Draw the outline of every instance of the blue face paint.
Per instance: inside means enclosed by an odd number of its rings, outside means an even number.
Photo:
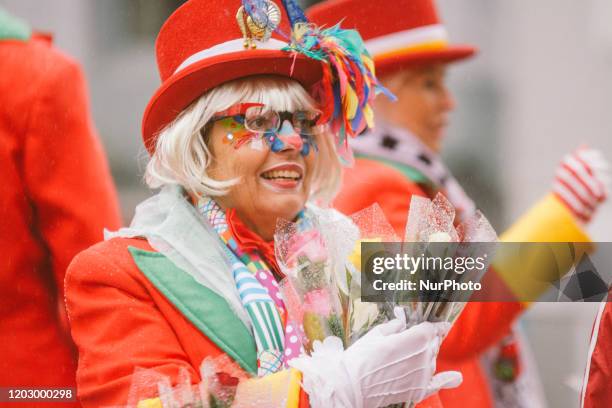
[[[298,135],[289,121],[285,120],[278,132],[274,131],[269,131],[264,134],[264,138],[270,147],[271,151],[277,153],[283,150],[288,146],[292,146],[297,150],[299,150],[302,156],[307,156],[311,150],[311,145],[314,149],[314,151],[318,151],[313,136],[302,134]]]

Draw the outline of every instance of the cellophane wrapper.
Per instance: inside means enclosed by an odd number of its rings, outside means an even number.
[[[442,257],[463,257],[486,253],[488,261],[493,258],[494,244],[497,240],[497,234],[484,215],[479,211],[463,216],[462,222],[457,223],[455,207],[440,192],[432,199],[416,196],[412,196],[404,240],[404,252],[416,257],[423,252]],[[464,290],[460,293],[448,290],[433,297],[428,293],[419,293],[417,299],[407,302],[397,299],[392,303],[400,305],[404,308],[408,322],[411,326],[425,321],[454,323],[464,308],[467,295]],[[429,280],[440,282],[450,279],[459,283],[469,281],[478,282],[488,268],[484,268],[481,272],[457,273],[451,270],[427,271]],[[417,271],[416,275],[425,271]]]
[[[306,351],[310,352],[313,342],[317,340],[322,340],[329,336],[335,336],[345,340],[345,331],[343,314],[338,287],[335,281],[333,269],[322,233],[318,224],[314,218],[306,216],[297,223],[285,222],[279,222],[275,236],[275,248],[277,261],[286,278],[281,284],[280,288],[283,294],[290,319],[300,322],[303,331]]]

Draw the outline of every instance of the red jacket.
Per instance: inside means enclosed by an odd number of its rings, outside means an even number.
[[[129,246],[154,252],[145,239],[112,239],[98,244],[79,254],[70,266],[66,280],[67,307],[71,323],[73,337],[79,349],[79,369],[77,378],[79,398],[84,407],[126,405],[135,365],[144,368],[155,368],[158,373],[168,376],[176,383],[180,366],[185,368],[194,382],[199,380],[198,367],[205,356],[215,357],[223,352],[192,325],[139,270],[128,250]]]
[[[154,369],[156,373],[167,377],[174,386],[179,382],[179,370],[185,369],[193,385],[201,381],[199,369],[203,359],[227,353],[246,371],[256,372],[256,354],[254,338],[249,330],[234,314],[225,300],[194,280],[165,257],[153,250],[145,239],[114,238],[96,245],[78,255],[70,265],[66,279],[67,306],[74,338],[79,350],[79,366],[77,374],[78,394],[83,407],[136,405],[140,401],[151,399],[150,407],[158,407],[158,388],[155,382],[130,393],[136,367]],[[285,385],[275,387],[283,399],[288,394],[286,407],[308,407],[307,395],[299,388],[300,379],[294,370],[285,370],[252,381],[264,381],[255,387],[265,387],[277,381]]]
[[[103,238],[103,228],[118,228],[120,221],[117,199],[103,151],[94,131],[89,114],[83,73],[76,63],[51,46],[50,41],[36,38],[25,41],[4,39],[0,41],[0,171],[3,180],[0,186],[0,245],[3,263],[0,273],[0,386],[74,386],[75,367],[74,354],[67,328],[63,303],[63,287],[65,270],[75,254]],[[43,402],[44,407],[56,406]]]
[[[589,354],[582,394],[582,399],[581,408],[592,408],[607,407],[612,405],[612,302],[612,294],[608,296],[608,302],[602,303],[593,328],[592,338],[589,350]]]

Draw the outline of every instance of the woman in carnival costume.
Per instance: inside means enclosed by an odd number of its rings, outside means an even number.
[[[369,126],[371,119],[370,102],[378,88],[371,64],[357,33],[337,29],[325,31],[306,24],[301,10],[290,1],[280,6],[271,1],[190,0],[173,13],[161,29],[155,46],[162,84],[149,103],[143,118],[143,140],[152,157],[146,169],[146,182],[161,192],[138,206],[131,227],[107,234],[107,240],[76,256],[66,277],[66,295],[73,337],[79,349],[78,394],[84,407],[123,405],[146,407],[174,406],[177,401],[195,406],[294,407],[375,407],[404,402],[417,402],[445,387],[455,386],[462,380],[459,373],[434,374],[437,349],[449,325],[424,323],[406,330],[405,318],[400,317],[378,326],[343,351],[318,342],[310,356],[302,354],[296,336],[300,328],[291,322],[278,287],[283,274],[276,261],[273,237],[278,219],[300,222],[330,220],[351,223],[337,212],[311,204],[331,200],[337,188],[341,167],[336,147],[345,148],[346,140]],[[328,123],[340,131],[334,135],[326,131]]]
[[[476,52],[473,46],[449,44],[447,34],[438,16],[434,2],[430,0],[371,1],[361,0],[330,0],[311,7],[306,14],[317,24],[331,26],[342,20],[343,27],[358,29],[374,61],[381,83],[397,96],[398,103],[379,98],[374,105],[377,121],[376,129],[350,142],[357,156],[353,169],[346,169],[343,187],[334,203],[335,207],[348,215],[377,202],[399,235],[403,236],[411,195],[432,197],[441,191],[457,209],[458,223],[477,208],[446,167],[439,155],[449,112],[453,109],[455,102],[445,83],[445,73],[448,65],[472,56]],[[439,393],[445,407],[469,406],[474,407],[537,406],[537,394],[527,392],[520,348],[510,329],[512,323],[529,304],[468,304],[441,348],[439,367],[461,371],[465,380],[460,387]],[[581,149],[564,159],[557,171],[552,193],[539,202],[501,237],[501,241],[514,242],[588,241],[583,228],[607,196],[606,179],[606,162],[596,150]],[[511,276],[513,269],[510,265],[494,265],[502,275]],[[485,368],[480,360],[486,351],[491,357],[487,359]]]

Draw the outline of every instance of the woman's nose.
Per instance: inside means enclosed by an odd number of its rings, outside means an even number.
[[[281,140],[283,145],[281,150],[293,149],[301,152],[303,145],[303,141],[301,136],[296,132],[289,120],[285,120],[282,124],[277,137]]]
[[[450,91],[445,85],[443,89],[442,104],[444,111],[449,112],[453,110],[454,110],[456,104],[455,101],[454,97],[451,91]]]

